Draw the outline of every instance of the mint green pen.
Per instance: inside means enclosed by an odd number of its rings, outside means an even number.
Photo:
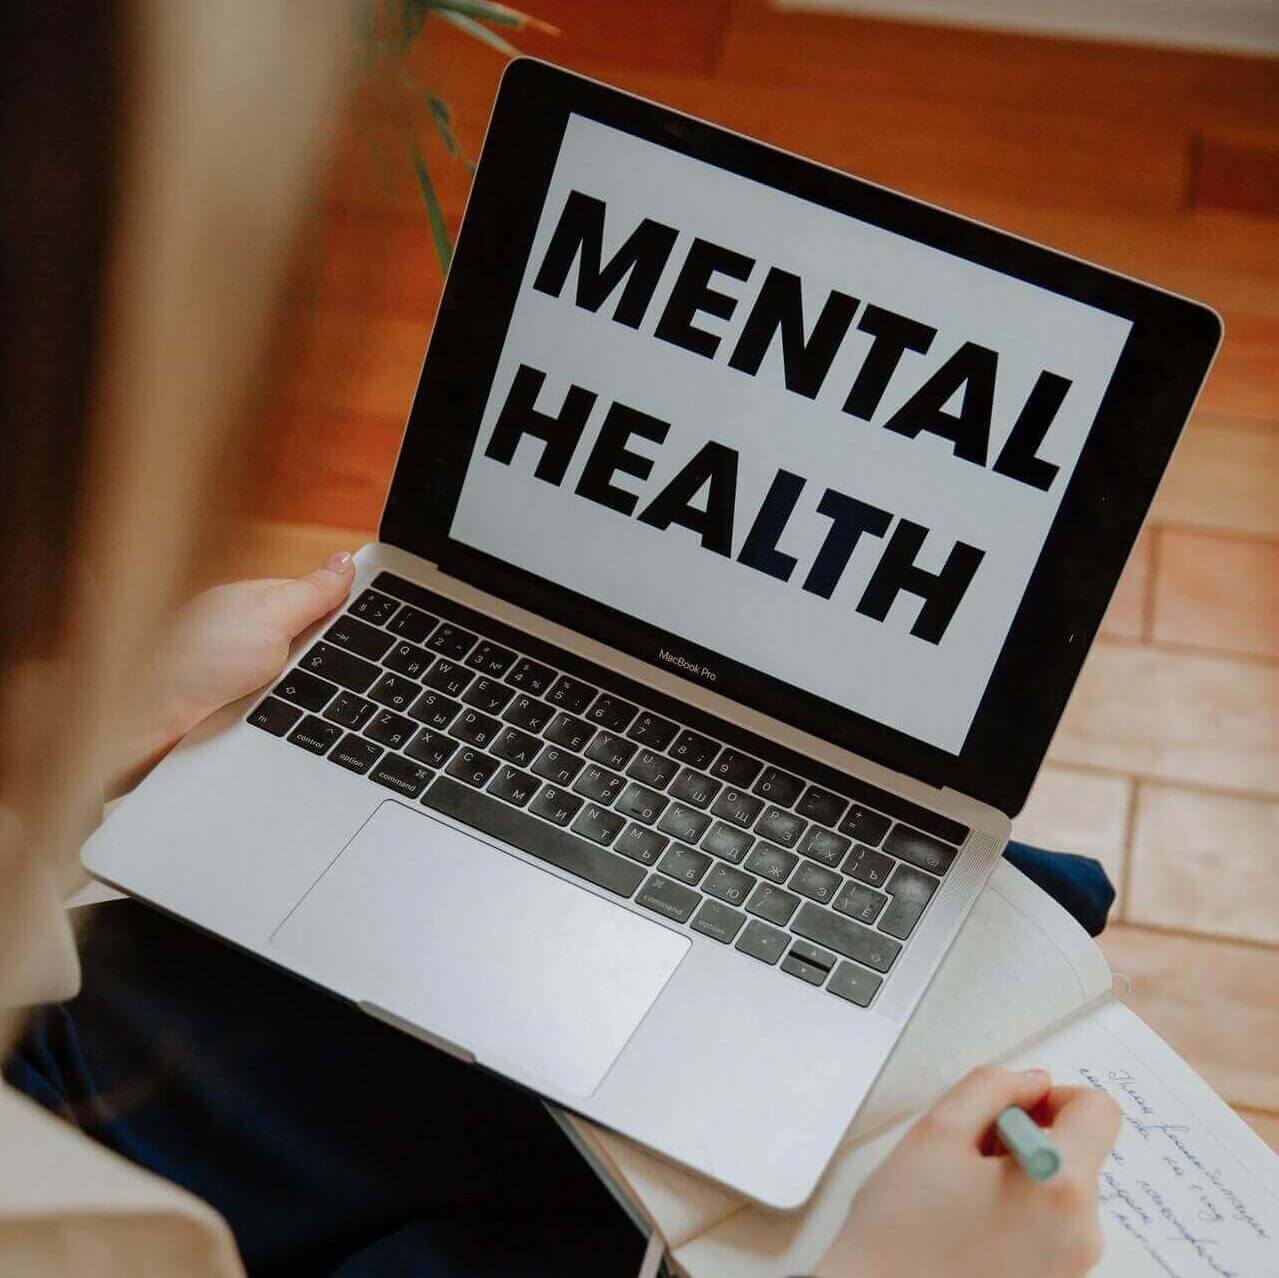
[[[1005,1147],[1015,1158],[1025,1172],[1035,1181],[1048,1181],[1059,1171],[1062,1160],[1060,1152],[1049,1136],[1023,1108],[1011,1106],[1002,1111],[995,1120],[995,1127]]]

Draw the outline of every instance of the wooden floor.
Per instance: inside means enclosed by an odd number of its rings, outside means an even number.
[[[1114,966],[1134,978],[1132,1004],[1279,1149],[1279,62],[775,12],[748,0],[647,0],[642,6],[571,0],[528,0],[528,7],[563,29],[559,40],[529,35],[524,49],[1211,303],[1226,317],[1227,341],[1054,743],[1047,766],[1014,833],[1031,842],[1100,856],[1121,889],[1116,923],[1103,942]],[[402,148],[408,108],[379,100],[347,126],[289,298],[288,339],[269,386],[258,455],[266,481],[254,501],[240,565],[271,572],[308,568],[327,548],[366,540],[375,524],[441,284],[424,216]],[[463,143],[476,151],[503,59],[430,18],[417,68],[451,103]],[[429,146],[447,219],[455,226],[466,194],[467,171]]]

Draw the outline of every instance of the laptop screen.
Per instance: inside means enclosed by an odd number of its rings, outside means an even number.
[[[960,753],[1132,326],[1128,320],[574,113],[567,122],[449,531],[454,541],[650,624],[671,636],[656,654],[660,662],[714,687],[717,654],[954,755]]]

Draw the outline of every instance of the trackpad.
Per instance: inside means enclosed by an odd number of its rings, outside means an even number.
[[[382,804],[273,936],[272,944],[336,990],[375,1004],[469,1052],[480,1062],[582,1098],[594,1092],[687,950],[689,940],[429,816],[390,801]]]

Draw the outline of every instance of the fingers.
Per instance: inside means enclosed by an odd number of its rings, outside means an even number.
[[[928,1115],[933,1124],[957,1133],[976,1146],[980,1145],[999,1113],[1008,1106],[1015,1104],[1029,1110],[1043,1100],[1050,1090],[1051,1080],[1046,1072],[1038,1070],[1015,1072],[991,1066],[983,1066],[969,1073],[940,1098]]]
[[[304,577],[280,582],[263,591],[260,596],[262,606],[268,610],[271,624],[287,637],[292,638],[339,605],[349,593],[354,576],[354,564],[350,554],[344,552],[332,556],[323,566]]]
[[[1091,1088],[1059,1087],[1050,1091],[1037,1115],[1049,1124],[1066,1166],[1077,1167],[1090,1176],[1095,1176],[1115,1142],[1122,1119],[1121,1110],[1108,1095]]]

